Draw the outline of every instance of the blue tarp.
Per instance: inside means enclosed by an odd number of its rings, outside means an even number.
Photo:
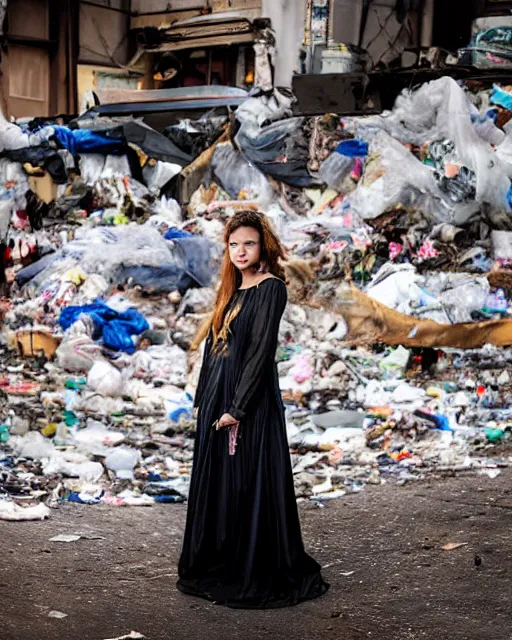
[[[150,328],[148,323],[144,317],[134,309],[130,309],[125,312],[118,312],[101,302],[87,305],[66,307],[62,310],[59,320],[60,326],[65,330],[72,326],[84,314],[88,315],[93,319],[95,330],[93,337],[97,342],[101,340],[105,347],[114,351],[120,351],[132,353],[136,350],[132,337],[139,335]]]

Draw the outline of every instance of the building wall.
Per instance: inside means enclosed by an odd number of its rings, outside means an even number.
[[[369,52],[372,63],[376,65],[380,62],[386,64],[398,56],[406,46],[430,46],[433,16],[433,6],[434,0],[425,0],[415,3],[418,7],[422,7],[420,17],[420,11],[410,11],[408,18],[401,24],[397,19],[395,9],[397,0],[375,0],[370,6],[366,23],[362,35],[361,46]],[[363,0],[332,0],[330,35],[332,41],[348,44],[359,44],[361,33],[361,25],[363,14]]]
[[[5,41],[1,51],[0,78],[1,108],[5,115],[19,117],[44,117],[61,113],[74,113],[76,108],[77,7],[73,0],[10,0],[7,6],[7,14],[4,26]]]
[[[127,64],[130,56],[130,42],[129,38],[130,20],[130,4],[128,0],[92,0],[97,6],[80,3],[79,22],[79,41],[80,45],[78,59],[79,63],[90,65],[94,64],[113,67]]]
[[[299,70],[300,60],[300,51],[304,38],[305,0],[263,0],[262,7],[262,17],[271,18],[273,28],[276,33],[276,39],[277,43],[275,59],[275,85],[291,87],[293,73]]]

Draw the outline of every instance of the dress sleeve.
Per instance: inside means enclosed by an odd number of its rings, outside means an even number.
[[[241,377],[237,385],[232,403],[229,409],[228,413],[238,420],[243,419],[250,402],[258,391],[258,387],[267,373],[269,361],[274,363],[280,322],[287,300],[286,285],[281,281],[274,278],[274,281],[258,287],[256,304],[257,313],[251,331],[251,335],[244,358]]]
[[[199,378],[198,384],[194,398],[194,403],[193,405],[196,409],[199,405],[205,388],[207,376],[207,372],[208,360],[210,356],[211,349],[212,343],[212,336],[211,331],[207,338],[205,345],[202,364],[200,373]]]

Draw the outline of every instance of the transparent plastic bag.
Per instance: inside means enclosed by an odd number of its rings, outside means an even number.
[[[89,371],[97,361],[103,360],[102,351],[102,347],[86,335],[82,335],[65,339],[56,351],[58,362],[60,367],[67,371],[76,372]]]
[[[435,182],[432,170],[427,166],[421,163],[409,150],[386,133],[381,131],[370,140],[370,155],[368,159],[363,177],[354,192],[349,195],[348,199],[355,213],[364,219],[371,220],[399,204],[407,207],[417,202],[423,193],[442,195]],[[435,210],[430,212],[435,216]]]
[[[476,203],[488,203],[492,208],[501,211],[507,208],[507,195],[510,183],[500,161],[496,156],[490,144],[481,138],[472,120],[474,108],[465,92],[452,78],[447,76],[423,85],[415,92],[405,91],[398,97],[392,112],[369,119],[365,124],[385,131],[400,142],[420,145],[432,141],[447,139],[452,141],[463,163],[476,174]]]
[[[349,175],[353,168],[356,160],[336,152],[334,152],[321,164],[319,171],[319,176],[331,189],[340,189],[345,178]]]
[[[450,320],[453,324],[473,321],[472,314],[474,312],[479,311],[485,307],[490,291],[490,286],[487,278],[482,278],[466,277],[464,281],[456,282],[452,288],[448,288],[438,297],[445,309]]]
[[[212,169],[221,186],[232,198],[238,199],[244,191],[246,196],[240,199],[249,199],[257,201],[263,207],[268,207],[275,198],[273,189],[264,174],[246,160],[241,153],[237,152],[231,144],[222,144],[217,146],[212,161]]]

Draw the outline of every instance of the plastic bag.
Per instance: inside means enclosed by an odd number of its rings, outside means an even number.
[[[131,279],[131,284],[150,287],[157,292],[167,292],[179,289],[183,294],[190,286],[208,286],[211,280],[212,274],[210,263],[210,244],[207,239],[197,236],[170,244],[165,241],[157,230],[146,225],[141,226],[131,224],[121,227],[112,228],[108,227],[84,228],[77,230],[75,240],[66,244],[56,255],[54,263],[34,278],[33,285],[36,289],[42,287],[64,270],[68,270],[77,264],[88,274],[97,273],[105,279],[125,284]]]
[[[181,224],[182,220],[181,208],[179,204],[176,200],[162,196],[153,206],[153,210],[156,215],[166,219],[169,225]],[[151,217],[147,223],[151,225]]]
[[[105,458],[105,463],[108,468],[116,472],[117,477],[124,479],[133,479],[133,470],[140,460],[140,454],[137,450],[126,447],[117,447]]]
[[[319,178],[331,188],[336,190],[340,189],[344,180],[351,172],[355,164],[355,160],[353,158],[334,152],[321,164],[319,171]]]
[[[21,438],[15,440],[13,439],[13,448],[17,456],[24,458],[30,458],[36,460],[38,460],[51,457],[55,452],[55,448],[52,442],[36,431],[31,431]]]
[[[79,478],[83,481],[93,483],[97,483],[105,472],[102,463],[91,461],[84,455],[78,453],[57,451],[50,459],[44,461],[43,468],[44,475],[48,476],[60,474],[70,477]]]
[[[303,118],[291,118],[273,123],[265,127],[260,127],[251,122],[244,122],[235,137],[235,144],[251,162],[259,163],[274,162],[281,156],[286,155],[287,162],[303,159],[305,161],[309,160],[308,145],[301,130],[304,121]]]
[[[138,351],[133,355],[131,364],[135,375],[142,376],[150,375],[154,379],[156,378],[165,380],[174,385],[181,386],[185,385],[187,378],[187,356],[185,351],[176,345],[169,346],[164,345],[160,346],[152,346],[144,351]]]
[[[494,259],[499,261],[500,263],[508,265],[512,264],[512,232],[508,231],[501,231],[493,230],[491,233],[491,239]]]
[[[178,393],[171,396],[168,396],[165,401],[165,408],[168,419],[175,423],[179,423],[182,420],[192,420],[193,404],[192,397],[187,393]]]
[[[129,162],[126,155],[106,155],[105,162],[101,176],[102,179],[118,176],[130,176],[132,175]]]
[[[384,132],[380,132],[371,140],[370,147],[371,155],[367,161],[363,178],[353,193],[347,197],[355,213],[364,219],[373,219],[399,204],[406,206],[412,206],[421,199],[423,192],[442,196],[435,182],[432,170],[427,166],[423,164],[405,147]]]
[[[0,520],[9,521],[20,521],[43,520],[51,515],[50,509],[45,505],[42,502],[34,506],[22,507],[11,501],[0,499]]]
[[[288,117],[292,115],[292,106],[296,100],[291,92],[283,89],[274,88],[271,92],[262,92],[258,89],[255,90],[250,98],[242,103],[236,111],[236,118],[240,123],[250,122],[259,126]]]
[[[384,129],[394,138],[403,143],[421,144],[438,140],[448,139],[452,141],[463,163],[476,174],[476,203],[487,203],[501,212],[506,206],[506,197],[510,183],[500,163],[496,158],[491,146],[479,136],[472,121],[473,107],[463,89],[451,77],[445,76],[439,79],[423,85],[415,92],[404,91],[397,99],[392,112],[375,118],[369,118],[366,124]]]
[[[215,141],[222,133],[224,124],[229,120],[227,114],[216,114],[214,109],[197,120],[183,119],[178,124],[170,125],[164,130],[164,134],[179,148],[186,153],[190,154],[194,158],[198,156],[203,151],[212,145]]]
[[[59,320],[60,326],[66,331],[84,315],[90,316],[94,323],[94,338],[101,340],[104,345],[111,350],[132,353],[136,348],[132,337],[139,335],[149,329],[149,325],[143,316],[133,308],[121,313],[111,308],[102,302],[98,302],[88,305],[67,307],[62,310]]]
[[[91,303],[100,298],[108,291],[109,285],[103,277],[97,274],[91,274],[80,288],[78,295],[74,298],[74,302],[81,304],[86,304]]]
[[[481,310],[485,307],[490,291],[490,285],[486,277],[463,276],[466,274],[449,274],[456,276],[461,275],[462,277],[456,279],[453,285],[447,287],[438,297],[446,310],[451,322],[456,323],[472,322],[472,313]]]
[[[80,154],[79,166],[82,179],[86,185],[90,185],[95,184],[102,176],[106,158],[105,156],[100,154],[91,153],[89,154]]]
[[[74,433],[74,441],[78,444],[81,449],[88,452],[100,455],[104,453],[105,447],[117,445],[124,440],[124,435],[117,431],[110,430],[102,423],[89,419],[87,425],[84,429],[80,429]]]
[[[266,177],[245,159],[242,154],[238,153],[230,143],[217,145],[212,160],[212,169],[221,186],[232,198],[256,200],[262,207],[270,206],[274,198],[274,191]],[[241,193],[245,193],[245,197],[241,197]]]
[[[159,194],[161,189],[175,176],[181,172],[182,168],[181,165],[159,161],[154,166],[147,163],[142,170],[143,177],[146,185],[154,193]]]
[[[379,362],[379,367],[383,372],[386,379],[395,379],[404,377],[410,357],[411,352],[400,345],[400,346]]]
[[[102,352],[102,347],[86,335],[72,337],[66,338],[57,349],[56,353],[58,361],[60,367],[67,371],[76,372],[89,371],[96,362],[103,359]]]
[[[25,192],[28,188],[28,184],[27,175],[24,171],[21,163],[12,161],[6,158],[0,158],[0,183],[3,184],[10,182],[16,183]]]
[[[23,149],[31,146],[30,136],[28,134],[24,134],[19,126],[8,122],[0,110],[0,152],[4,150],[8,150]]]
[[[14,201],[11,196],[8,192],[3,192],[5,193],[0,194],[0,242],[4,242],[7,236],[13,212],[14,205]]]
[[[121,372],[106,361],[96,361],[88,373],[87,382],[87,388],[104,396],[114,397],[118,397],[123,394],[124,382],[123,377]]]

